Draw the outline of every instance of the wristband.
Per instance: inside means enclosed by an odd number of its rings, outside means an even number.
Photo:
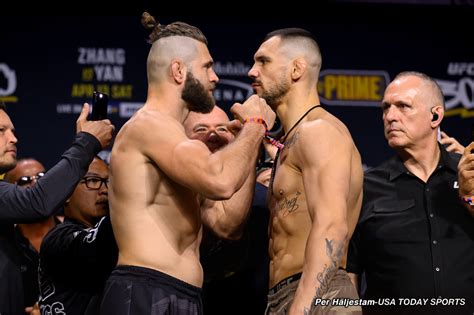
[[[244,124],[249,122],[253,122],[262,124],[265,128],[265,134],[264,138],[268,139],[271,144],[275,146],[280,150],[284,148],[284,145],[277,140],[273,138],[269,135],[269,131],[266,123],[264,119],[260,117],[249,117],[251,118],[247,118],[244,120]]]
[[[265,128],[265,132],[269,131],[266,123],[264,119],[260,117],[249,117],[251,118],[247,118],[244,120],[244,124],[249,122],[253,122],[262,124]]]

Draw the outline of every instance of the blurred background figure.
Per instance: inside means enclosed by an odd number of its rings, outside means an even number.
[[[238,129],[239,123],[235,121],[232,125],[233,129],[231,128],[228,116],[222,109],[217,106],[215,106],[211,112],[207,114],[205,114],[194,112],[190,112],[184,123],[185,131],[188,138],[199,140],[206,144],[210,151],[214,152],[234,140],[235,136],[234,134]]]
[[[70,148],[64,152],[59,161],[43,176],[36,174],[26,178],[20,183],[41,179],[27,189],[0,179],[0,310],[0,314],[21,314],[25,311],[23,280],[18,269],[18,251],[15,247],[15,223],[29,223],[44,220],[59,211],[64,201],[71,193],[77,183],[82,177],[94,156],[100,149],[109,145],[115,128],[109,120],[93,121],[88,121],[89,105],[85,102],[80,115],[75,124],[77,134]],[[18,141],[14,125],[6,111],[6,107],[0,100],[0,173],[5,173],[15,168],[17,161],[17,145]]]
[[[273,166],[273,160],[270,158],[268,158],[258,166],[257,170],[257,174],[256,181],[262,185],[268,188],[270,183],[272,170]]]
[[[113,234],[109,217],[108,190],[108,182],[109,172],[106,163],[97,156],[90,165],[88,171],[64,205],[64,222],[56,226],[45,238],[41,247],[40,287],[41,293],[40,307],[43,314],[66,314],[70,315],[99,314],[99,307],[105,282],[116,264],[118,251]]]
[[[263,314],[266,304],[266,297],[268,282],[268,239],[267,230],[269,214],[266,205],[266,194],[271,170],[265,162],[258,166],[256,185],[251,210],[240,239],[231,241],[218,238],[211,230],[203,226],[203,237],[200,248],[200,259],[204,270],[203,301],[204,314],[213,315],[221,314],[224,308],[227,315],[248,314]],[[226,113],[216,105],[210,113],[206,114],[190,112],[184,123],[186,134],[189,138],[199,140],[206,144],[210,151],[214,152],[233,141],[241,126],[239,121],[230,122]],[[240,304],[236,301],[247,301]],[[233,305],[230,309],[228,305]]]
[[[451,137],[444,132],[442,130],[440,134],[441,138],[439,141],[445,148],[447,152],[452,152],[460,154],[463,154],[464,152],[465,147],[458,142],[454,137]]]
[[[22,283],[24,294],[24,302],[26,308],[32,306],[38,301],[39,295],[38,273],[39,261],[39,252],[41,243],[44,237],[59,221],[53,215],[41,221],[33,223],[21,223],[16,225],[13,239],[15,251],[15,260],[21,273]],[[6,173],[5,180],[10,183],[26,188],[32,187],[45,173],[45,168],[40,162],[32,158],[18,160],[15,168]]]

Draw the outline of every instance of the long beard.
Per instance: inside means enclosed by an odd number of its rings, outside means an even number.
[[[201,113],[207,113],[211,112],[215,105],[215,100],[208,92],[202,84],[193,76],[191,72],[187,72],[187,76],[182,93],[181,97],[188,105],[188,109],[191,111]]]

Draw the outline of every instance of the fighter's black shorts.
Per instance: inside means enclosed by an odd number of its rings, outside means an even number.
[[[106,283],[101,308],[101,314],[106,315],[122,315],[135,314],[139,315],[156,314],[191,315],[202,314],[202,308],[201,289],[168,275],[158,271],[146,268],[134,266],[117,266]]]

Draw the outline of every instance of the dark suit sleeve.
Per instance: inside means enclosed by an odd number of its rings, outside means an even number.
[[[100,142],[92,135],[81,131],[76,137],[71,147],[62,156],[60,161],[45,174],[32,188],[26,189],[6,182],[0,181],[0,222],[5,223],[5,222],[16,223],[30,222],[50,216],[59,210],[60,207],[73,191],[79,180],[83,177],[94,157],[101,149]]]
[[[360,275],[363,271],[363,267],[360,261],[360,244],[359,231],[356,227],[356,229],[350,241],[349,245],[347,261],[347,265],[346,268],[348,272]]]

